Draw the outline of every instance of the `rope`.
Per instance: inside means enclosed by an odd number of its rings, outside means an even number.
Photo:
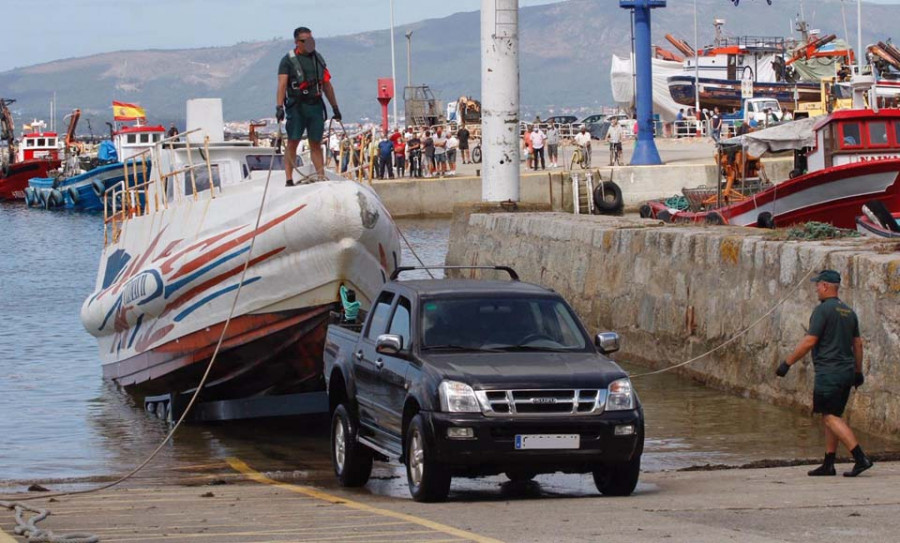
[[[411,244],[398,226],[397,228],[398,232],[410,250],[413,255],[422,267],[426,266],[422,260],[417,254]],[[430,270],[426,268],[425,272],[426,271],[431,279],[435,279],[434,275],[432,274]]]
[[[39,528],[35,525],[50,516],[50,510],[34,508],[24,504],[12,502],[0,501],[0,507],[15,510],[16,525],[13,532],[17,535],[23,536],[31,543],[99,543],[99,537],[93,534],[83,533],[76,533],[57,535],[52,531]],[[27,511],[35,514],[26,520],[23,515]]]
[[[629,375],[630,380],[642,377],[665,373],[687,365],[697,361],[729,345],[748,333],[754,327],[770,315],[788,299],[793,293],[796,290],[806,282],[808,278],[812,275],[816,268],[811,268],[801,279],[797,284],[790,288],[784,296],[765,313],[734,336],[715,347],[695,357],[675,365],[656,370],[638,374]]]
[[[180,427],[195,403],[206,382],[219,353],[241,292],[248,267],[251,260],[256,238],[256,231],[258,230],[270,182],[274,161],[272,159],[268,173],[250,245],[230,311],[224,325],[218,341],[205,371],[189,402],[179,419],[156,449],[141,463],[125,475],[116,480],[101,486],[90,489],[19,498],[19,502],[56,497],[88,494],[111,488],[118,485],[132,477],[148,465],[169,441]],[[8,508],[17,507],[33,511],[35,510],[21,503],[0,502]],[[39,514],[34,523],[44,519],[49,513],[41,517]],[[280,122],[278,128],[278,137],[282,132]],[[75,540],[79,543],[90,543],[86,541]]]
[[[664,203],[667,208],[675,209],[683,211],[689,209],[689,203],[686,197],[680,195],[676,195],[666,199]]]

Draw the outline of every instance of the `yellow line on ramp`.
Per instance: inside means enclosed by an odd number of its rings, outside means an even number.
[[[327,493],[310,487],[278,482],[254,470],[244,462],[236,458],[228,458],[227,463],[235,470],[241,473],[250,479],[260,483],[271,485],[337,505],[341,505],[354,509],[401,520],[428,528],[435,531],[478,543],[503,543],[499,540],[479,535],[412,515],[375,507],[359,502],[336,496]]]

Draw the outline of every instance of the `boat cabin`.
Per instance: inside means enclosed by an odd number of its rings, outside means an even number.
[[[21,144],[19,147],[17,161],[21,162],[30,160],[55,159],[59,159],[59,139],[57,133],[53,132],[35,132],[23,135]]]
[[[137,155],[151,148],[151,147],[165,138],[165,128],[160,125],[155,126],[135,125],[136,126],[125,127],[120,129],[114,133],[114,142],[118,155],[119,161],[124,161]]]
[[[223,187],[233,186],[251,180],[265,179],[271,169],[277,175],[283,175],[284,169],[283,155],[273,153],[272,149],[252,146],[247,142],[228,142],[208,145],[204,147],[192,147],[190,152],[184,143],[174,144],[172,157],[175,161],[171,164],[164,164],[162,168],[183,172],[175,175],[173,181],[166,183],[166,196],[169,201],[189,197],[211,198],[210,187],[215,187],[215,193],[219,194]],[[298,167],[303,165],[302,157],[297,155]],[[170,156],[165,152],[161,158],[168,162]]]
[[[877,112],[872,109],[835,111],[813,127],[816,134],[816,147],[807,154],[809,172],[852,163],[882,160],[900,159],[900,109],[882,109]]]

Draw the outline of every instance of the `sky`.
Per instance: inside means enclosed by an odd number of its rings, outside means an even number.
[[[3,0],[3,36],[0,40],[0,72],[50,61],[113,51],[158,48],[173,49],[232,45],[239,42],[289,38],[294,26],[309,26],[318,38],[388,28],[390,24],[390,0]],[[395,26],[459,12],[480,10],[481,0],[393,0]],[[555,3],[561,0],[519,0],[520,7]],[[900,0],[865,0],[869,2],[900,4]],[[617,6],[617,0],[603,0]],[[777,3],[798,0],[772,0]],[[669,0],[673,3],[690,0]]]
[[[50,61],[113,51],[158,48],[172,49],[232,45],[239,42],[290,38],[294,27],[307,26],[313,30],[314,36],[323,37],[390,28],[390,0],[12,0],[3,0],[3,36],[0,40],[0,72]],[[431,18],[439,18],[458,12],[480,10],[481,0],[393,0],[395,26]],[[519,0],[520,7],[553,3],[560,0]]]

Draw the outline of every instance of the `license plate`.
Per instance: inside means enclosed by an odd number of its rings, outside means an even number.
[[[576,434],[572,435],[546,434],[538,434],[534,435],[515,435],[515,450],[522,450],[559,449],[579,449],[580,445],[580,435]]]

